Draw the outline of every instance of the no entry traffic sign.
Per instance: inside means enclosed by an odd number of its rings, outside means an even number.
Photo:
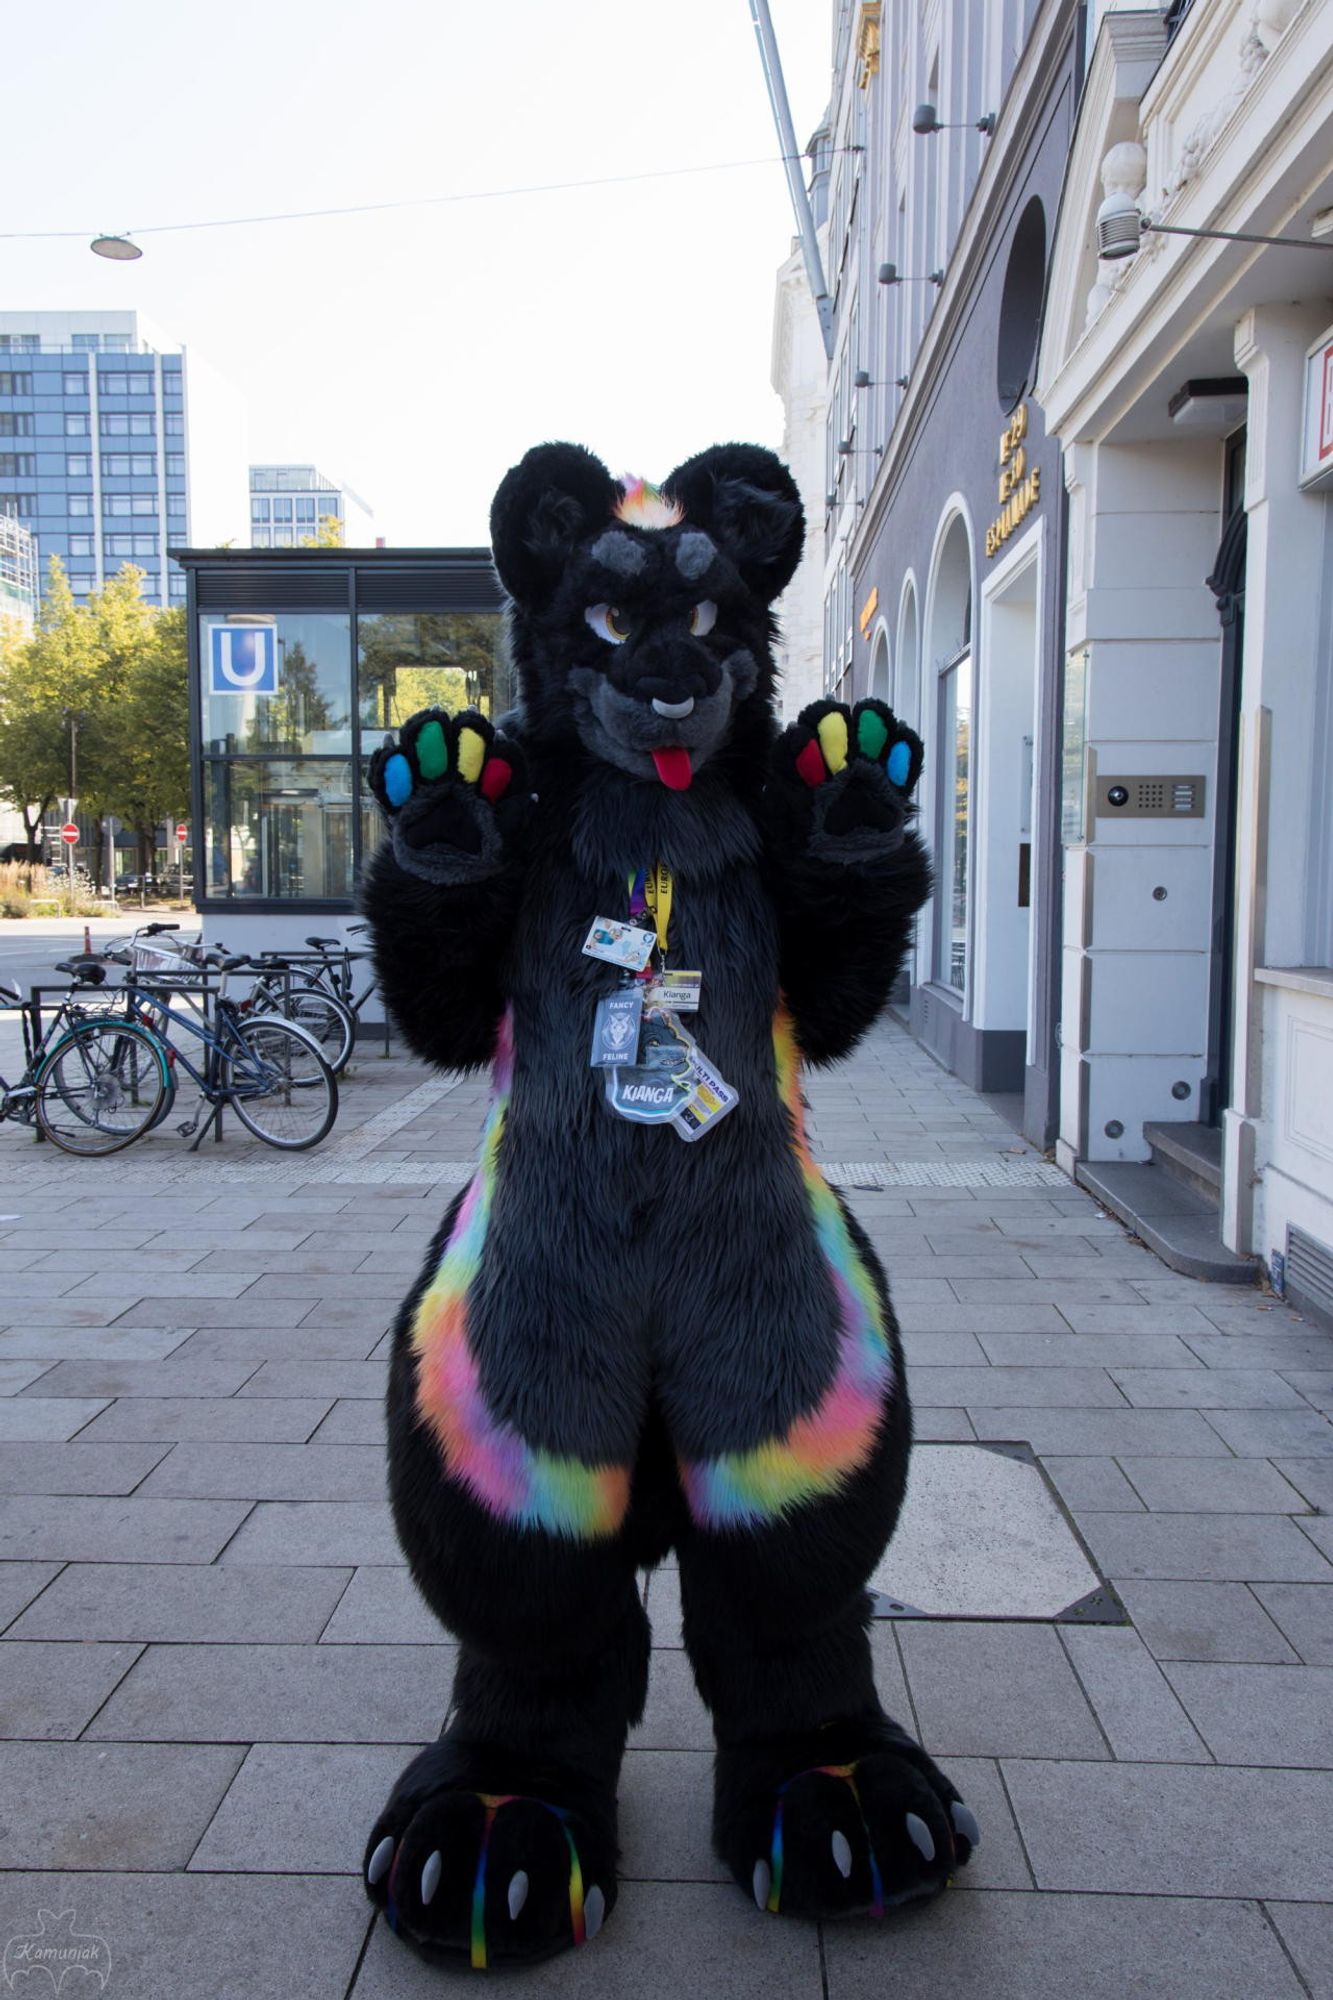
[[[183,844],[188,840],[189,828],[186,823],[180,823],[175,826],[175,835],[177,842]]]
[[[60,837],[64,843],[71,845],[75,844],[79,841],[80,833],[77,824],[71,821],[62,825]]]

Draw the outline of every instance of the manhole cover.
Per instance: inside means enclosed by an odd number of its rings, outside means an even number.
[[[1097,1569],[1038,1463],[1027,1445],[929,1444],[915,1446],[911,1456],[908,1493],[894,1538],[871,1579],[876,1616],[1109,1623],[1128,1622],[1122,1606]]]

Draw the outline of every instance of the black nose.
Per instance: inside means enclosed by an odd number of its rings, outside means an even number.
[[[619,648],[612,670],[612,679],[620,691],[646,703],[657,701],[672,705],[689,700],[698,700],[716,692],[721,682],[720,668],[703,646],[690,642],[667,645],[649,643]]]

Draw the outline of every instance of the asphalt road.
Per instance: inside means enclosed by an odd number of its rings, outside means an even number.
[[[0,984],[18,988],[25,1000],[33,984],[61,984],[62,976],[53,970],[56,961],[82,951],[85,921],[95,950],[112,939],[125,939],[143,923],[158,921],[178,922],[185,931],[198,933],[199,919],[191,912],[152,908],[142,913],[136,905],[125,905],[116,917],[0,919]],[[21,1028],[17,1013],[0,1011],[0,1074],[14,1082],[23,1067]]]

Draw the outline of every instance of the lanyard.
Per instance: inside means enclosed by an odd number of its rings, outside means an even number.
[[[654,918],[659,951],[665,959],[673,896],[673,880],[670,870],[658,861],[651,869],[640,868],[629,880],[631,917],[640,917],[646,909]]]

